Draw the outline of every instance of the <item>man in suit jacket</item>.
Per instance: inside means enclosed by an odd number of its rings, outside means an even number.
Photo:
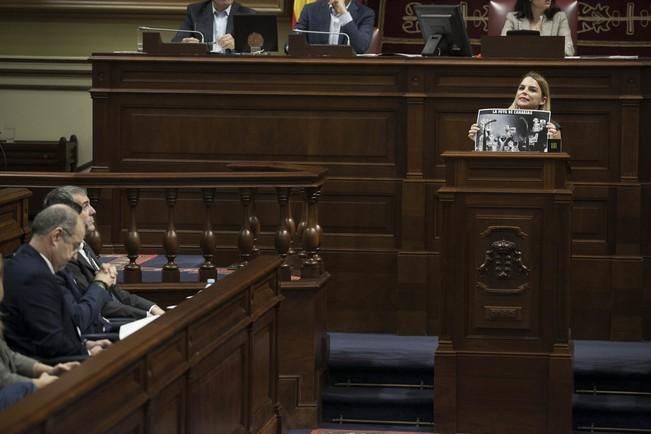
[[[78,301],[86,295],[99,274],[106,271],[112,275],[118,274],[114,266],[107,264],[102,264],[98,256],[88,244],[82,241],[78,255],[68,263],[63,271],[58,273],[62,284],[69,288]],[[142,318],[148,315],[160,315],[165,312],[154,303],[149,300],[123,290],[114,283],[106,286],[112,299],[104,304],[101,313],[106,318],[117,317],[137,319]],[[55,204],[65,204],[73,207],[77,206],[81,209],[80,216],[85,226],[86,234],[94,232],[96,228],[94,217],[97,211],[91,205],[85,189],[75,186],[63,186],[50,191],[44,200],[45,207]]]
[[[83,341],[70,312],[70,307],[64,296],[64,289],[59,286],[54,274],[61,269],[75,256],[85,233],[84,225],[77,213],[68,206],[60,204],[45,208],[35,217],[32,226],[33,235],[29,243],[20,247],[14,256],[7,261],[4,277],[5,296],[2,307],[6,316],[4,320],[6,341],[12,349],[30,357],[42,359],[66,356],[76,356],[93,355],[110,345],[109,341]]]
[[[337,33],[347,34],[350,38],[350,44],[356,53],[362,54],[368,50],[374,28],[375,14],[373,10],[355,0],[318,0],[317,2],[305,5],[295,29],[331,33],[329,34],[306,34],[309,44],[322,44],[339,45],[348,43],[346,36]]]
[[[204,42],[213,42],[213,51],[218,52],[223,52],[234,49],[233,26],[233,14],[255,14],[254,10],[239,4],[231,0],[208,0],[202,2],[191,4],[187,7],[187,13],[184,21],[179,31],[172,40],[175,42],[200,42],[196,34],[188,31],[198,31],[202,33],[205,39]]]

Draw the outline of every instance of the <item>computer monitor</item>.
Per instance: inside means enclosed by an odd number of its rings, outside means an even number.
[[[459,5],[415,5],[414,10],[417,16],[425,44],[421,55],[428,56],[472,56],[472,51],[464,22]]]
[[[277,22],[275,15],[247,14],[237,15],[239,14],[233,14],[233,22],[235,46],[235,51],[241,53],[249,53],[262,49],[266,52],[274,51],[278,51]]]

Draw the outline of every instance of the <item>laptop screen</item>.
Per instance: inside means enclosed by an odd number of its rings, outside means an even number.
[[[254,14],[240,15],[234,14],[233,19],[235,46],[236,52],[245,53],[256,51],[262,49],[266,52],[278,51],[277,25],[276,16],[272,15],[264,15]]]

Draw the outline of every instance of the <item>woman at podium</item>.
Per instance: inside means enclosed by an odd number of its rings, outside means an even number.
[[[531,30],[538,31],[541,36],[563,36],[565,39],[565,56],[573,56],[575,52],[573,45],[570,27],[567,15],[556,6],[554,0],[517,0],[514,11],[507,14],[506,20],[500,35],[505,36],[509,31],[526,30]]]
[[[551,111],[551,101],[550,88],[546,79],[541,75],[532,71],[524,75],[517,89],[512,104],[507,108],[511,109],[534,110],[540,110]],[[560,124],[550,120],[546,125],[548,138],[560,140],[561,136]],[[473,123],[468,132],[468,138],[474,142],[477,134],[480,129],[477,123]]]

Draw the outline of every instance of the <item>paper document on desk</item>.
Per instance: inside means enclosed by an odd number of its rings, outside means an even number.
[[[120,326],[119,333],[119,339],[122,340],[133,333],[150,323],[159,317],[159,316],[154,315],[137,320]]]

